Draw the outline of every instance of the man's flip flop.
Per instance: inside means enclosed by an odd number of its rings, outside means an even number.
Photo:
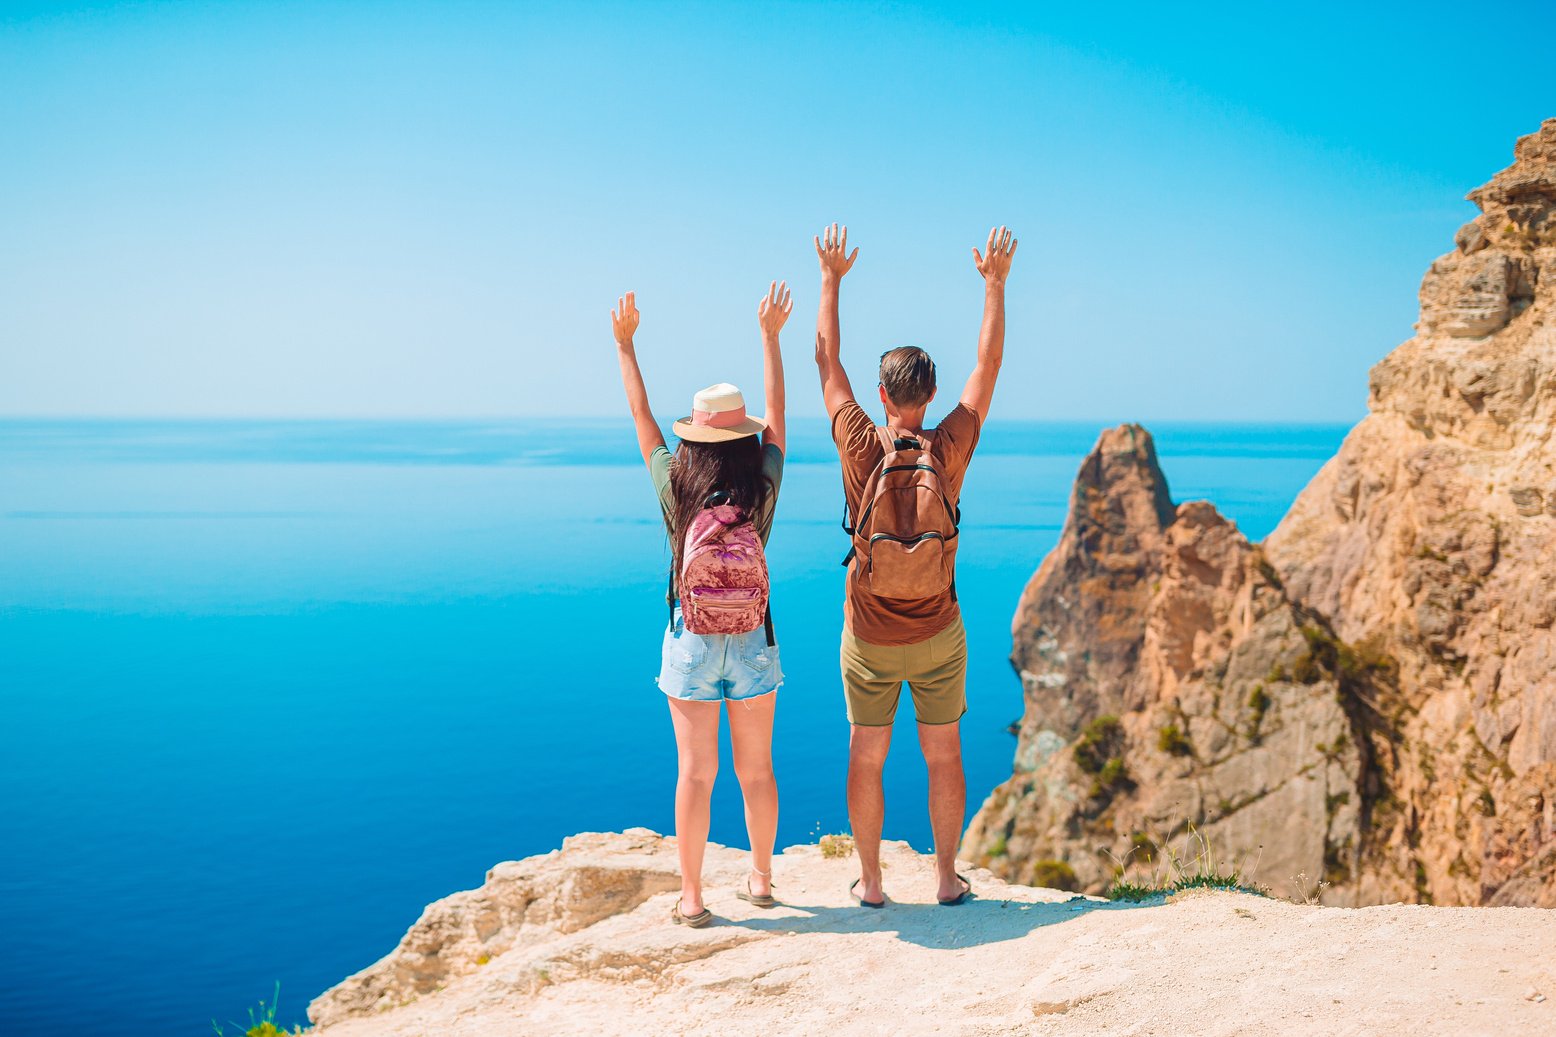
[[[974,896],[970,882],[966,877],[958,873],[956,877],[962,881],[966,887],[963,891],[954,898],[946,899],[937,898],[938,902],[940,906],[958,906],[975,897]]]
[[[688,916],[683,914],[681,910],[681,903],[679,899],[671,913],[671,918],[674,924],[687,926],[693,928],[704,928],[713,921],[713,914],[706,907],[697,914]]]
[[[759,908],[767,909],[776,906],[777,900],[770,894],[758,895],[753,893],[750,888],[750,881],[748,876],[745,889],[737,892],[736,897]]]
[[[865,899],[854,891],[861,881],[862,883],[862,878],[854,880],[849,889],[849,893],[861,907],[876,909],[884,908],[886,902],[884,898],[879,901],[870,901]]]

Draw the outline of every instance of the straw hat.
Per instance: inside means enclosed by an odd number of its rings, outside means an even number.
[[[729,383],[720,383],[701,390],[694,395],[692,414],[675,422],[673,428],[674,434],[682,440],[707,443],[728,441],[762,433],[767,426],[763,419],[747,415],[744,399],[739,389]]]

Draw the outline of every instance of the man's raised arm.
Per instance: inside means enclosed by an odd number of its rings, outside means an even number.
[[[833,417],[841,406],[854,400],[853,392],[840,358],[839,288],[842,278],[851,268],[858,254],[857,246],[851,255],[846,253],[847,228],[834,224],[815,239],[821,270],[821,284],[815,356],[820,376],[824,400],[829,418]]]
[[[961,402],[975,412],[981,423],[987,417],[1003,357],[1005,330],[1005,283],[1017,242],[1006,227],[991,230],[986,246],[987,255],[981,255],[976,247],[972,249],[976,267],[985,280],[985,301],[976,366],[964,389]]]

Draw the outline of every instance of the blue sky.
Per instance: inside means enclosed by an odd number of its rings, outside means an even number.
[[[1458,7],[1440,4],[1271,6],[820,4],[0,4],[0,415],[476,416],[616,413],[621,406],[607,312],[618,293],[635,288],[644,317],[638,345],[657,412],[682,412],[697,386],[726,378],[757,389],[756,303],[770,278],[790,278],[797,306],[786,333],[793,412],[821,412],[810,355],[817,287],[811,236],[831,219],[846,221],[862,256],[844,286],[843,348],[857,385],[870,385],[878,352],[904,342],[928,347],[953,391],[971,366],[982,296],[968,250],[1002,221],[1022,240],[1010,284],[1008,359],[995,410],[1028,418],[1352,420],[1364,413],[1366,369],[1411,332],[1420,275],[1473,210],[1462,196],[1510,161],[1514,139],[1556,113],[1556,80],[1540,51],[1556,33],[1556,6],[1542,2]]]

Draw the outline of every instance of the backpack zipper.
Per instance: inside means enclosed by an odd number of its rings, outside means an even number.
[[[954,531],[959,525],[960,516],[959,508],[955,508],[943,493],[937,493],[946,509],[948,517],[951,521]],[[863,526],[873,510],[877,498],[872,498],[857,522],[853,527],[843,527],[852,536],[856,530]],[[915,489],[927,489],[927,487],[911,487]]]
[[[872,545],[879,540],[889,540],[904,544],[916,544],[929,539],[937,539],[947,543],[957,535],[953,532],[949,538],[941,533],[930,531],[913,538],[905,538],[886,533],[879,533],[872,535],[868,543]]]

